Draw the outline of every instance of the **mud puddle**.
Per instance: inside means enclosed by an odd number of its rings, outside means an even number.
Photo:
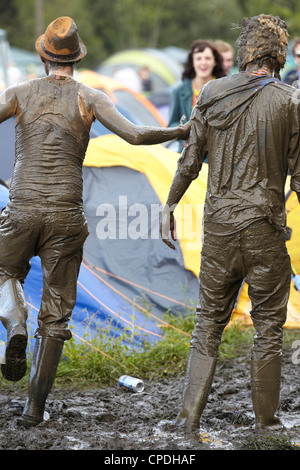
[[[145,381],[145,388],[142,394],[127,392],[116,386],[80,391],[54,387],[47,401],[47,410],[51,418],[36,427],[28,430],[21,430],[16,422],[24,405],[26,393],[13,387],[0,389],[0,450],[66,450],[79,451],[83,450],[122,451],[155,451],[248,450],[257,450],[257,438],[254,432],[254,416],[252,410],[250,387],[250,365],[247,357],[239,360],[224,362],[218,365],[210,397],[203,414],[199,434],[186,435],[181,431],[175,431],[171,425],[180,408],[183,377],[165,380],[158,383]],[[286,429],[277,438],[288,440],[289,446],[285,443],[279,445],[278,441],[269,441],[267,449],[288,450],[293,446],[300,450],[300,382],[299,365],[293,364],[290,351],[284,354],[281,400],[278,413]]]

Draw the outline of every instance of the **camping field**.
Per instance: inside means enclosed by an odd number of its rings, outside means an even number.
[[[215,450],[300,450],[300,404],[299,389],[300,385],[299,362],[299,330],[285,330],[281,398],[278,413],[285,427],[284,431],[273,435],[259,436],[255,434],[249,382],[250,355],[253,332],[251,327],[233,326],[225,332],[220,351],[220,358],[210,396],[202,418],[199,433],[192,435],[186,435],[173,429],[171,425],[180,407],[183,381],[188,349],[184,344],[180,346],[162,341],[143,352],[129,354],[119,349],[109,352],[109,358],[97,351],[99,345],[92,347],[87,344],[80,347],[71,344],[67,347],[61,363],[55,385],[47,401],[48,420],[34,428],[21,431],[17,421],[25,401],[28,376],[15,385],[2,380],[0,395],[1,408],[0,417],[0,450],[87,450],[113,452],[119,456],[124,451],[145,451],[174,453],[188,451]],[[144,379],[145,387],[142,393],[126,392],[117,385],[118,377],[124,373],[122,366],[131,374]]]

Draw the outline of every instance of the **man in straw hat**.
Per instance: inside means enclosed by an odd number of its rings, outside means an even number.
[[[86,55],[86,49],[80,38],[74,21],[68,17],[61,17],[52,22],[36,42],[36,47],[45,66],[47,77],[32,80],[6,90],[0,97],[0,122],[16,115],[16,157],[9,201],[0,218],[0,318],[7,330],[7,341],[4,361],[1,366],[3,376],[10,381],[20,380],[26,372],[26,358],[27,332],[26,328],[27,308],[22,285],[29,271],[31,256],[40,256],[43,275],[43,293],[38,319],[38,326],[30,373],[28,396],[20,423],[27,427],[36,425],[43,421],[45,402],[53,383],[65,340],[71,339],[71,334],[68,325],[76,299],[76,284],[81,261],[83,244],[88,234],[87,224],[84,215],[82,197],[82,165],[89,140],[89,132],[93,121],[97,119],[109,129],[131,144],[155,144],[176,138],[187,138],[191,125],[181,125],[174,129],[136,126],[123,117],[105,94],[87,87],[72,78],[74,65]]]
[[[251,384],[252,402],[258,431],[273,430],[281,424],[275,414],[279,401],[282,346],[282,328],[285,323],[291,278],[290,260],[286,247],[285,227],[286,223],[284,190],[288,168],[291,175],[291,189],[296,191],[300,201],[300,174],[299,107],[294,95],[295,89],[280,82],[280,69],[284,66],[288,41],[286,25],[280,18],[262,14],[242,21],[241,32],[236,44],[239,73],[234,76],[211,81],[203,89],[191,116],[191,133],[186,147],[181,155],[162,217],[161,231],[164,242],[174,250],[175,246],[171,239],[176,240],[173,211],[193,179],[198,176],[207,153],[209,170],[203,221],[203,242],[201,260],[199,300],[183,391],[183,407],[173,424],[186,430],[198,429],[201,415],[207,401],[215,372],[222,333],[228,323],[242,283],[246,281],[252,306],[251,315],[256,332],[251,357]]]

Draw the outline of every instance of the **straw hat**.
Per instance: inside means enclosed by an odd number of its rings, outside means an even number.
[[[78,62],[85,56],[87,52],[86,48],[80,38],[78,32],[75,22],[70,17],[60,17],[52,22],[47,28],[44,34],[37,39],[35,46],[41,57],[47,60],[55,62],[69,63],[70,62]]]

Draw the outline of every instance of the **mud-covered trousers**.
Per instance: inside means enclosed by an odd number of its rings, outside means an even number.
[[[8,279],[13,278],[17,279],[23,284],[31,266],[30,261],[33,256],[40,256],[43,278],[43,290],[40,309],[38,315],[38,329],[36,333],[41,336],[50,336],[67,340],[72,336],[68,326],[76,300],[77,288],[77,280],[82,259],[82,250],[83,244],[88,234],[86,220],[82,208],[64,211],[48,212],[31,206],[21,205],[17,206],[9,202],[0,214],[0,285]]]
[[[248,293],[251,303],[251,316],[255,330],[255,334],[252,355],[252,360],[269,360],[281,354],[282,344],[282,327],[286,320],[287,306],[290,291],[291,273],[290,258],[287,251],[284,231],[278,230],[266,220],[251,224],[245,229],[233,234],[226,236],[204,233],[201,257],[199,304],[197,310],[197,321],[192,335],[191,346],[196,348],[202,354],[215,358],[218,354],[218,350],[223,330],[229,321],[238,296],[239,291],[244,280],[248,285]]]

